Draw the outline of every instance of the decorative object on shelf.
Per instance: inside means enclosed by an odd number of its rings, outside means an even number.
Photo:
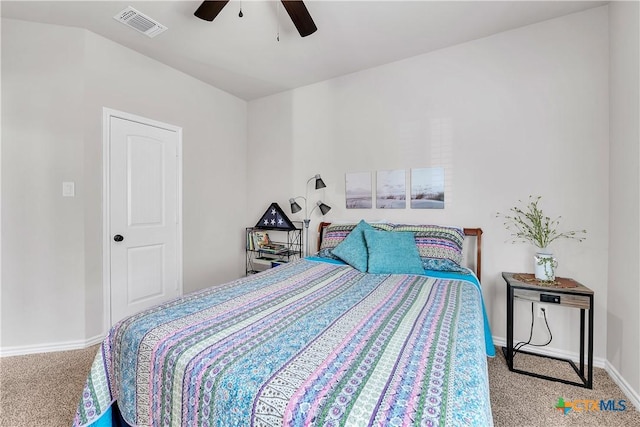
[[[254,231],[249,235],[250,239],[248,242],[248,246],[250,250],[257,250],[269,244],[269,236],[267,232],[263,230],[258,230]]]
[[[296,228],[283,211],[278,204],[274,202],[269,207],[264,213],[254,228],[268,229],[291,230]]]
[[[543,249],[545,252],[537,252],[534,256],[534,273],[536,278],[544,281],[553,282],[555,279],[555,269],[557,268],[558,264],[552,253],[546,252],[549,249]]]
[[[305,187],[305,196],[297,196],[289,199],[291,212],[295,214],[303,209],[295,200],[301,199],[304,203],[304,219],[303,219],[305,234],[304,244],[305,252],[305,256],[309,255],[309,234],[310,215],[318,208],[322,215],[324,215],[332,208],[321,201],[317,201],[315,206],[308,213],[308,186],[311,181],[315,179],[315,188],[316,190],[327,187],[319,174],[316,174],[315,176],[307,180]]]
[[[509,213],[505,214],[497,213],[497,217],[505,218],[504,227],[511,232],[511,243],[532,243],[537,249],[534,259],[534,270],[536,279],[543,281],[551,282],[555,280],[555,270],[558,264],[552,253],[548,250],[548,246],[557,239],[572,239],[580,242],[585,239],[586,230],[576,230],[561,232],[557,230],[561,216],[553,219],[545,215],[539,205],[541,196],[529,196],[528,203],[522,208],[515,206],[509,209]]]

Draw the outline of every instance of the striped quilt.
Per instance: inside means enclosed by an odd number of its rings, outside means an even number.
[[[209,288],[127,318],[111,328],[95,358],[74,421],[75,426],[103,423],[111,413],[110,406],[116,400],[124,420],[134,426],[369,426],[492,425],[489,397],[481,294],[464,276],[454,280],[412,275],[379,275],[362,273],[348,266],[302,259],[222,286]]]

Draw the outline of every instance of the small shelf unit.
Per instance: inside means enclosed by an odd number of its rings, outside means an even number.
[[[293,221],[296,228],[290,229],[247,227],[245,231],[246,243],[246,265],[245,274],[248,275],[257,273],[300,258],[302,257],[302,222]],[[277,251],[261,248],[256,245],[250,245],[250,241],[254,238],[255,232],[268,233],[270,243],[283,246]]]

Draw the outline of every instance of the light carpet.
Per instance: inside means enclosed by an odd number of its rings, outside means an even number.
[[[594,386],[592,390],[544,380],[509,372],[501,352],[497,350],[498,356],[488,361],[492,410],[495,426],[640,426],[640,414],[603,369],[594,369]],[[47,427],[70,426],[78,403],[85,380],[98,347],[94,347],[83,350],[0,358],[0,426],[15,427]],[[517,367],[547,375],[552,374],[574,380],[578,378],[568,364],[549,359],[517,354],[515,361]],[[570,411],[566,414],[555,407],[560,397],[569,402],[580,400],[626,400],[626,411]]]

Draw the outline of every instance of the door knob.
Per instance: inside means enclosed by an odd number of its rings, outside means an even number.
[[[117,235],[114,236],[114,241],[119,242],[123,241],[124,239],[122,235],[117,234]]]

